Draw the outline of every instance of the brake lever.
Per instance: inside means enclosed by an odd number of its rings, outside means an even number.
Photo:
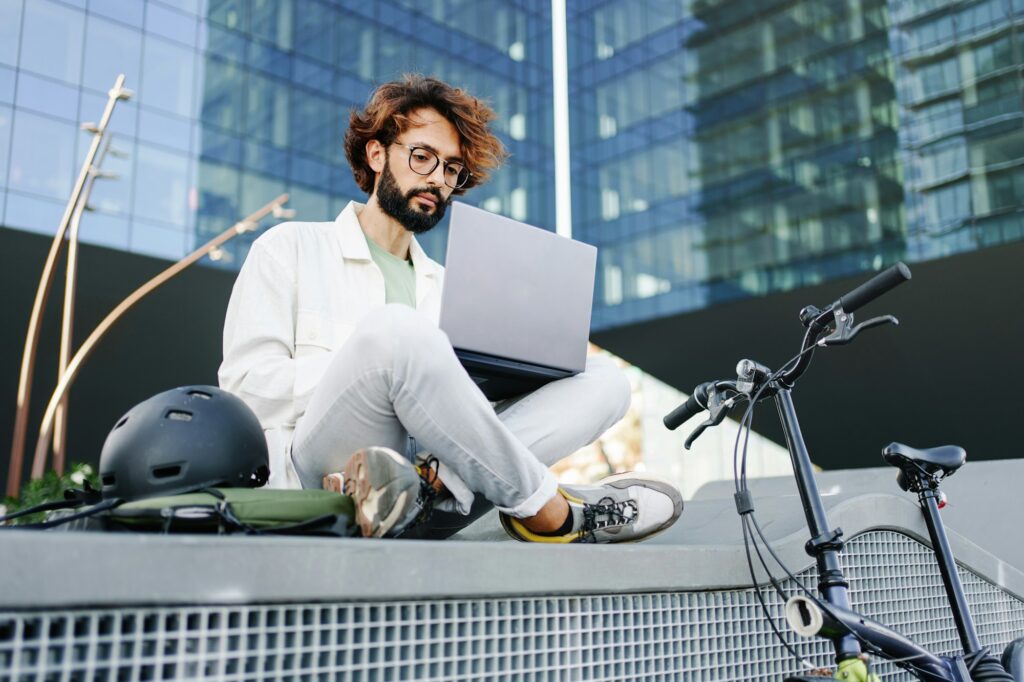
[[[835,319],[835,329],[830,335],[818,341],[818,345],[823,347],[844,345],[850,343],[861,331],[891,323],[898,326],[899,322],[895,316],[891,315],[879,316],[854,325],[854,317],[852,313],[845,313],[841,308],[836,310]]]
[[[724,391],[713,385],[708,391],[707,406],[709,417],[696,428],[687,438],[684,443],[684,449],[689,450],[696,439],[709,427],[717,426],[723,421],[729,410],[735,403],[734,397],[724,398]]]

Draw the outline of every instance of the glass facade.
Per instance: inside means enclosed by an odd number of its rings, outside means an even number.
[[[1024,62],[1024,0],[984,0],[980,2],[938,2],[934,0],[906,0],[894,5],[892,35],[901,115],[900,146],[905,169],[909,256],[914,259],[936,258],[1024,237],[1024,138],[1021,67]]]
[[[603,329],[880,268],[898,259],[922,261],[1024,237],[1023,0],[567,0],[573,236],[600,246],[593,327]],[[301,220],[331,220],[349,199],[362,199],[343,158],[342,137],[350,108],[362,105],[375,85],[409,71],[434,75],[488,98],[500,115],[497,129],[513,154],[505,168],[465,200],[548,229],[555,223],[551,0],[0,0],[0,225],[52,234],[90,139],[78,123],[98,118],[118,72],[137,96],[117,106],[111,127],[118,154],[102,163],[120,179],[97,181],[81,236],[89,242],[174,260],[285,190]],[[254,234],[233,241],[219,267],[238,268]],[[442,227],[422,239],[429,253],[442,258],[446,232]]]
[[[569,60],[572,145],[574,235],[601,247],[593,326],[600,329],[701,308],[733,299],[791,289],[882,267],[898,259],[924,260],[1021,237],[1024,160],[1020,68],[1024,61],[1020,32],[1024,10],[1022,1],[952,2],[945,0],[763,0],[645,0],[627,3],[569,0]]]
[[[288,191],[299,220],[332,220],[350,199],[364,200],[344,159],[342,140],[350,108],[362,106],[375,86],[409,71],[434,75],[488,99],[500,115],[496,128],[512,155],[504,171],[464,200],[534,224],[554,227],[550,3],[546,0],[382,0],[373,2],[305,0],[0,0],[0,225],[53,234],[92,136],[79,131],[79,122],[98,120],[117,74],[124,73],[133,100],[118,104],[111,122],[112,145],[125,154],[106,157],[102,165],[120,178],[97,181],[90,203],[96,209],[82,220],[82,241],[175,260],[280,193]],[[238,268],[254,234],[231,241],[220,267]],[[427,234],[423,245],[436,257],[443,257],[445,230]]]

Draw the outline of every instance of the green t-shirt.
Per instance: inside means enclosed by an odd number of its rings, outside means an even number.
[[[366,239],[372,258],[382,271],[385,281],[386,303],[401,303],[413,308],[416,308],[415,289],[415,274],[413,262],[396,257],[368,237]]]

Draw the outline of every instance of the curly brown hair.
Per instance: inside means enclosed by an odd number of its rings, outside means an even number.
[[[374,91],[363,111],[352,110],[344,142],[345,153],[358,186],[369,195],[373,191],[375,175],[367,160],[366,145],[373,138],[387,146],[414,123],[408,118],[411,112],[424,108],[433,108],[454,125],[458,133],[462,157],[472,174],[467,183],[461,188],[452,191],[459,196],[469,189],[487,181],[491,170],[498,168],[508,155],[501,141],[490,131],[489,123],[496,118],[496,113],[485,103],[460,88],[453,87],[437,79],[415,74],[407,74],[400,80],[383,84]]]

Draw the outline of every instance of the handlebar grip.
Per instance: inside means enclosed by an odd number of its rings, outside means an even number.
[[[911,279],[910,269],[902,261],[897,263],[838,299],[839,303],[845,312],[851,313],[902,283]]]
[[[707,391],[709,384],[705,383],[696,387],[692,395],[682,404],[663,418],[664,425],[670,430],[676,429],[693,416],[706,409],[706,405],[702,405],[700,400],[707,401]]]

